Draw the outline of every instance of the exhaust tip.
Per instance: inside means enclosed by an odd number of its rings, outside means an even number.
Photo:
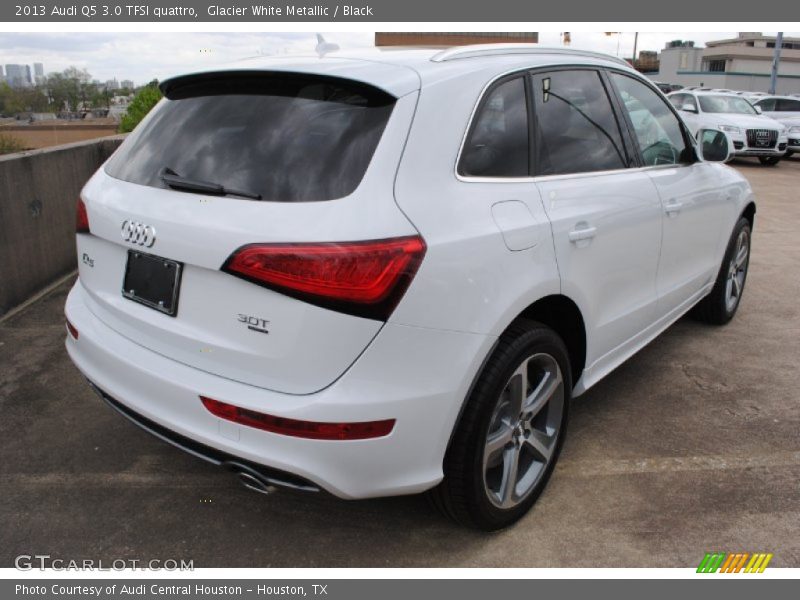
[[[276,491],[276,487],[267,484],[251,474],[243,471],[238,471],[238,479],[243,486],[251,490],[265,495],[269,495]]]

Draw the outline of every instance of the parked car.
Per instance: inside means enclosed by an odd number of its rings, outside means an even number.
[[[785,156],[789,157],[796,153],[800,153],[800,117],[795,117],[791,118],[782,118],[778,120],[787,128],[787,151]]]
[[[653,81],[654,85],[665,94],[678,90],[683,89],[683,86],[676,84],[664,83],[666,82]]]
[[[737,157],[757,157],[763,165],[776,165],[786,152],[788,142],[785,127],[775,120],[760,114],[746,98],[734,94],[713,92],[693,91],[689,92],[681,91],[669,95],[669,100],[679,111],[692,132],[696,135],[702,129],[719,129],[726,132],[733,141]]]
[[[254,59],[231,67],[177,76],[160,83],[164,98],[84,187],[77,205],[78,279],[66,302],[68,354],[99,395],[121,414],[162,439],[238,474],[245,486],[268,493],[278,486],[354,499],[429,491],[435,504],[460,523],[487,530],[505,527],[525,515],[545,487],[564,443],[571,403],[688,311],[709,323],[726,324],[737,312],[745,285],[756,202],[745,178],[723,163],[734,154],[728,135],[716,129],[700,131],[698,143],[662,93],[623,61],[605,55],[525,45],[329,54],[307,58]]]
[[[783,117],[800,117],[800,98],[794,98],[786,96],[767,96],[752,100],[753,106],[760,110],[762,114],[778,120]]]

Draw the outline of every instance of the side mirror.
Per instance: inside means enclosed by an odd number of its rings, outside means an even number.
[[[755,104],[754,108],[756,112],[760,115],[763,114],[762,108],[760,106],[756,105]]]
[[[697,113],[698,112],[696,107],[688,103],[682,105],[680,110],[687,112],[693,113]]]
[[[728,135],[723,131],[711,129],[701,129],[698,133],[698,150],[701,155],[702,160],[709,162],[728,162],[733,159],[735,153],[735,149],[732,141]]]

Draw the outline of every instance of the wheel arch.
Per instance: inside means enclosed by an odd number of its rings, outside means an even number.
[[[556,332],[564,342],[568,351],[572,373],[572,384],[573,388],[581,376],[585,367],[587,346],[586,329],[584,318],[577,304],[569,297],[561,294],[555,294],[537,300],[520,313],[517,317],[533,320],[548,326]]]
[[[539,299],[529,305],[512,319],[506,326],[503,333],[520,319],[527,319],[539,322],[551,328],[561,337],[567,348],[572,376],[571,385],[573,389],[580,378],[585,367],[587,346],[585,321],[577,304],[570,298],[562,294],[552,294]],[[448,450],[458,428],[468,401],[475,387],[483,372],[487,362],[494,352],[497,344],[495,343],[484,358],[468,389],[452,427],[447,446]]]
[[[746,218],[750,224],[751,231],[754,227],[754,222],[756,211],[756,206],[755,202],[751,200],[744,209],[741,214],[740,217]]]

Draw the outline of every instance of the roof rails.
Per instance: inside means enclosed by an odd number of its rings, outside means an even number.
[[[522,54],[537,54],[541,55],[558,54],[596,58],[615,62],[630,67],[629,63],[622,59],[604,53],[566,48],[551,48],[539,46],[538,44],[510,43],[506,44],[483,44],[459,46],[446,49],[434,55],[430,60],[434,62],[442,62],[465,58]]]

